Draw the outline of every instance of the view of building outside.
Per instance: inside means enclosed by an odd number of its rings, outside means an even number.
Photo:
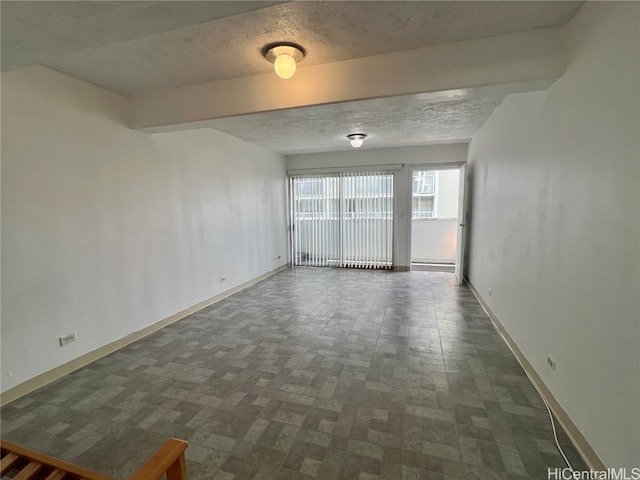
[[[297,219],[309,218],[336,219],[340,218],[340,186],[342,185],[344,200],[344,218],[391,218],[393,213],[392,174],[372,176],[350,175],[301,178],[296,179],[295,203]]]
[[[435,205],[436,184],[437,178],[437,172],[433,171],[416,171],[413,173],[412,208],[412,218],[433,218],[436,212]]]
[[[431,218],[457,218],[458,212],[458,189],[459,171],[455,169],[453,170],[427,171],[414,171],[413,174],[412,219]]]

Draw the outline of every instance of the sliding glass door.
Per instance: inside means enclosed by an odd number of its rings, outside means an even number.
[[[341,248],[340,235],[341,225],[340,202],[340,178],[333,176],[323,176],[319,177],[291,177],[293,231],[292,240],[294,265],[327,266],[341,266]]]
[[[319,176],[291,177],[292,245],[293,265],[328,266],[363,268],[392,268],[393,198],[393,174],[375,172],[371,173],[349,173]]]

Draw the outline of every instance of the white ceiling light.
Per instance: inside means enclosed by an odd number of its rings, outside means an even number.
[[[347,135],[347,137],[350,141],[351,146],[354,148],[360,148],[363,144],[364,139],[368,136],[367,135],[362,133],[355,133]]]
[[[291,43],[279,43],[267,45],[263,51],[263,55],[271,62],[273,63],[276,74],[281,78],[285,79],[289,79],[295,74],[297,63],[304,58],[305,52],[303,48],[298,45]]]

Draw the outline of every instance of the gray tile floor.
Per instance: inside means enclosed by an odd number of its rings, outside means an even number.
[[[292,479],[547,479],[547,468],[565,467],[554,443],[549,420],[543,403],[468,288],[455,285],[454,274],[417,271],[404,273],[320,268],[299,268],[282,272],[5,406],[2,410],[2,437],[118,478],[127,478],[171,436],[188,439],[187,466],[190,479],[241,480]],[[575,466],[584,466],[562,431],[559,437]]]

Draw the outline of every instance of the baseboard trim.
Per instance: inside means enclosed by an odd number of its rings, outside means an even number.
[[[409,266],[396,265],[398,266],[393,266],[393,271],[402,272],[407,272],[411,270],[411,267]]]
[[[589,468],[600,471],[606,470],[606,466],[588,442],[577,426],[571,419],[567,413],[556,399],[515,342],[493,312],[488,306],[475,287],[465,278],[466,283],[476,298],[484,308],[492,322],[500,332],[531,380],[542,394],[549,407],[557,420],[565,430],[577,450]]]
[[[122,338],[107,344],[28,380],[0,394],[0,406],[4,406],[64,376],[151,334],[173,323],[265,279],[279,272],[290,268],[290,264],[286,264],[240,284],[224,292],[218,294],[133,333],[129,334]]]

